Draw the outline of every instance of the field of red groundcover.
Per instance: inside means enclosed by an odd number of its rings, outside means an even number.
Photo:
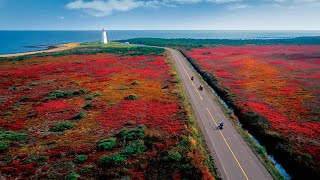
[[[220,92],[231,107],[235,109],[236,114],[245,125],[249,127],[253,134],[257,135],[259,140],[263,141],[286,167],[289,167],[288,171],[294,174],[303,173],[303,168],[308,168],[304,173],[310,172],[319,174],[320,150],[320,80],[320,45],[304,45],[300,46],[286,45],[267,45],[263,46],[253,45],[247,45],[243,46],[219,46],[208,48],[198,48],[191,50],[185,52],[202,72],[210,76],[215,88]]]
[[[209,160],[202,145],[198,130],[189,121],[189,112],[185,108],[176,86],[177,82],[164,53],[153,55],[148,54],[138,55],[129,55],[106,53],[87,53],[52,56],[34,57],[19,61],[13,60],[3,60],[0,64],[0,177],[10,179],[27,177],[32,179],[45,178],[55,179],[63,177],[68,179],[83,178],[99,178],[108,179],[126,177],[137,179],[163,179],[174,178],[213,179],[209,167]],[[129,49],[130,53],[137,51]]]

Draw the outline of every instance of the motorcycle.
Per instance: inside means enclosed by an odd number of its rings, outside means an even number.
[[[221,130],[222,130],[224,126],[224,123],[222,122],[220,122],[218,127],[220,131]]]
[[[203,85],[200,85],[199,90],[203,90]]]

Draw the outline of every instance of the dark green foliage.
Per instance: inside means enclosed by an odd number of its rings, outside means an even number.
[[[92,108],[93,107],[93,103],[87,103],[86,105],[82,107],[84,110],[88,110]]]
[[[129,121],[124,124],[126,126],[131,126],[132,124],[133,123]]]
[[[59,123],[54,126],[51,130],[51,131],[56,132],[62,132],[64,131],[72,128],[75,127],[75,124],[71,122],[61,122],[63,123]]]
[[[139,97],[135,95],[131,94],[133,95],[130,95],[124,98],[127,100],[135,100],[139,99]]]
[[[85,94],[91,91],[87,90],[88,89],[81,89],[77,91],[75,91],[74,90],[73,95],[78,95]]]
[[[120,132],[116,134],[116,137],[119,137],[120,139],[127,140],[131,140],[142,139],[140,138],[144,137],[146,128],[144,125],[140,125],[136,128],[131,130],[129,130],[125,128],[123,128]]]
[[[82,112],[79,113],[72,118],[74,119],[82,119],[86,117],[86,114]]]
[[[134,81],[130,83],[132,84],[130,85],[138,85],[140,84],[136,81]]]
[[[45,98],[44,101],[48,101],[57,99],[62,98],[72,97],[73,95],[74,94],[70,91],[65,91],[67,92],[57,90],[57,91],[50,92],[48,95],[50,97]]]
[[[10,148],[10,143],[9,143],[5,141],[0,141],[0,153],[5,151]]]
[[[98,97],[102,95],[99,93],[95,93],[94,92],[93,97]]]
[[[177,162],[181,161],[182,157],[180,153],[175,151],[176,150],[169,150],[168,153],[168,155],[164,157],[164,160],[169,161]]]
[[[169,85],[165,85],[162,89],[168,89],[169,87]]]
[[[74,160],[73,158],[73,162],[77,164],[80,164],[85,162],[85,160],[86,162],[88,158],[87,155],[78,155]]]
[[[126,90],[130,88],[126,86],[122,86],[117,89],[122,90]]]
[[[102,166],[106,166],[111,165],[123,163],[126,161],[126,157],[124,157],[124,156],[117,153],[113,153],[115,154],[111,154],[107,156],[104,156],[100,158],[100,162]]]
[[[129,42],[133,44],[142,44],[156,46],[161,46],[180,47],[184,48],[187,50],[194,48],[211,46],[222,45],[235,45],[233,46],[250,44],[263,45],[273,45],[277,44],[290,45],[315,44],[320,44],[320,37],[296,37],[298,38],[284,39],[249,39],[245,40],[227,39],[188,39],[184,38],[178,39],[172,39],[150,38],[138,38],[126,40],[121,40],[121,42]]]
[[[120,152],[121,155],[128,156],[136,156],[145,152],[146,148],[146,146],[145,146],[143,141],[141,140],[137,140],[133,142],[127,146],[122,150]]]
[[[10,111],[6,111],[4,114],[4,116],[10,116],[14,114]]]
[[[109,139],[100,140],[102,141],[98,142],[98,146],[97,144],[99,150],[103,151],[104,150],[109,150],[113,148],[114,148],[114,147],[116,143],[116,138],[107,138]]]
[[[27,96],[24,97],[19,100],[21,102],[25,102],[29,100],[30,98]]]
[[[84,165],[84,166],[80,168],[80,171],[85,173],[90,171],[95,167],[91,165]]]
[[[27,134],[15,132],[13,131],[8,131],[0,130],[0,140],[11,141],[18,141],[23,140],[27,138]]]
[[[66,180],[75,180],[81,176],[79,174],[75,172],[72,172],[66,176]]]
[[[62,98],[68,98],[79,95],[85,94],[89,92],[90,91],[85,89],[81,89],[79,90],[71,92],[73,91],[62,91],[58,90],[50,92],[48,95],[50,97],[45,98],[44,101],[48,101]]]
[[[91,95],[86,98],[86,100],[93,100],[93,98],[101,96],[101,94],[99,93],[95,93]]]
[[[85,100],[93,100],[94,97],[91,95],[87,97],[86,96]]]

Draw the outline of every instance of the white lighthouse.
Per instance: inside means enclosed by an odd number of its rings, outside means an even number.
[[[102,44],[108,44],[107,38],[106,31],[104,28],[102,31],[102,42],[101,40]]]

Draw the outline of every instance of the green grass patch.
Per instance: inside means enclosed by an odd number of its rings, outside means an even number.
[[[31,98],[27,96],[24,97],[19,100],[19,102],[25,102],[29,100]]]
[[[130,88],[126,86],[122,86],[117,89],[119,90],[126,90]]]
[[[144,125],[139,125],[139,126],[135,128],[130,130],[126,128],[124,128],[119,132],[116,134],[116,138],[117,137],[123,140],[134,140],[143,138],[145,135],[146,126]]]
[[[127,100],[136,100],[140,98],[136,95],[132,94],[124,98]]]
[[[62,132],[66,130],[71,129],[76,126],[74,123],[70,122],[61,122],[63,123],[59,123],[54,126],[51,130],[51,131],[56,132]]]
[[[79,174],[75,172],[72,172],[66,176],[66,180],[76,180],[81,176]]]
[[[0,130],[0,140],[9,141],[16,141],[25,140],[27,138],[27,134],[15,132],[13,131],[8,131]]]
[[[88,89],[79,89],[81,90],[73,91],[62,91],[58,90],[50,92],[48,95],[49,96],[42,101],[48,101],[57,99],[66,98],[74,97],[75,96],[85,94],[91,91],[87,90]]]
[[[5,141],[0,141],[0,152],[3,152],[9,149],[10,147],[10,143],[9,143]]]
[[[122,155],[118,153],[113,153],[115,154],[106,155],[108,156],[103,156],[100,158],[100,162],[102,166],[114,165],[115,164],[120,164],[124,163],[127,159]]]
[[[170,161],[177,162],[181,161],[182,157],[182,155],[178,152],[172,149],[168,151],[168,155],[163,158],[165,161]]]
[[[138,155],[143,154],[146,150],[146,146],[144,145],[144,141],[140,140],[135,140],[137,141],[134,141],[123,149],[123,150],[120,151],[120,154],[126,156],[134,156],[134,157]]]
[[[72,118],[74,119],[78,119],[76,120],[82,119],[86,117],[86,114],[83,112],[81,112],[79,113]]]
[[[98,146],[97,144],[99,150],[101,151],[113,149],[116,143],[116,138],[107,138],[109,139],[105,139],[98,142]]]
[[[135,81],[131,82],[131,85],[139,85],[139,82],[138,81]]]
[[[87,103],[84,107],[83,105],[82,109],[87,110],[91,109],[92,107],[93,109],[94,104],[90,102],[91,103]]]
[[[77,164],[80,164],[85,162],[85,160],[86,162],[88,158],[87,155],[78,155],[74,160],[73,158],[73,162]]]

